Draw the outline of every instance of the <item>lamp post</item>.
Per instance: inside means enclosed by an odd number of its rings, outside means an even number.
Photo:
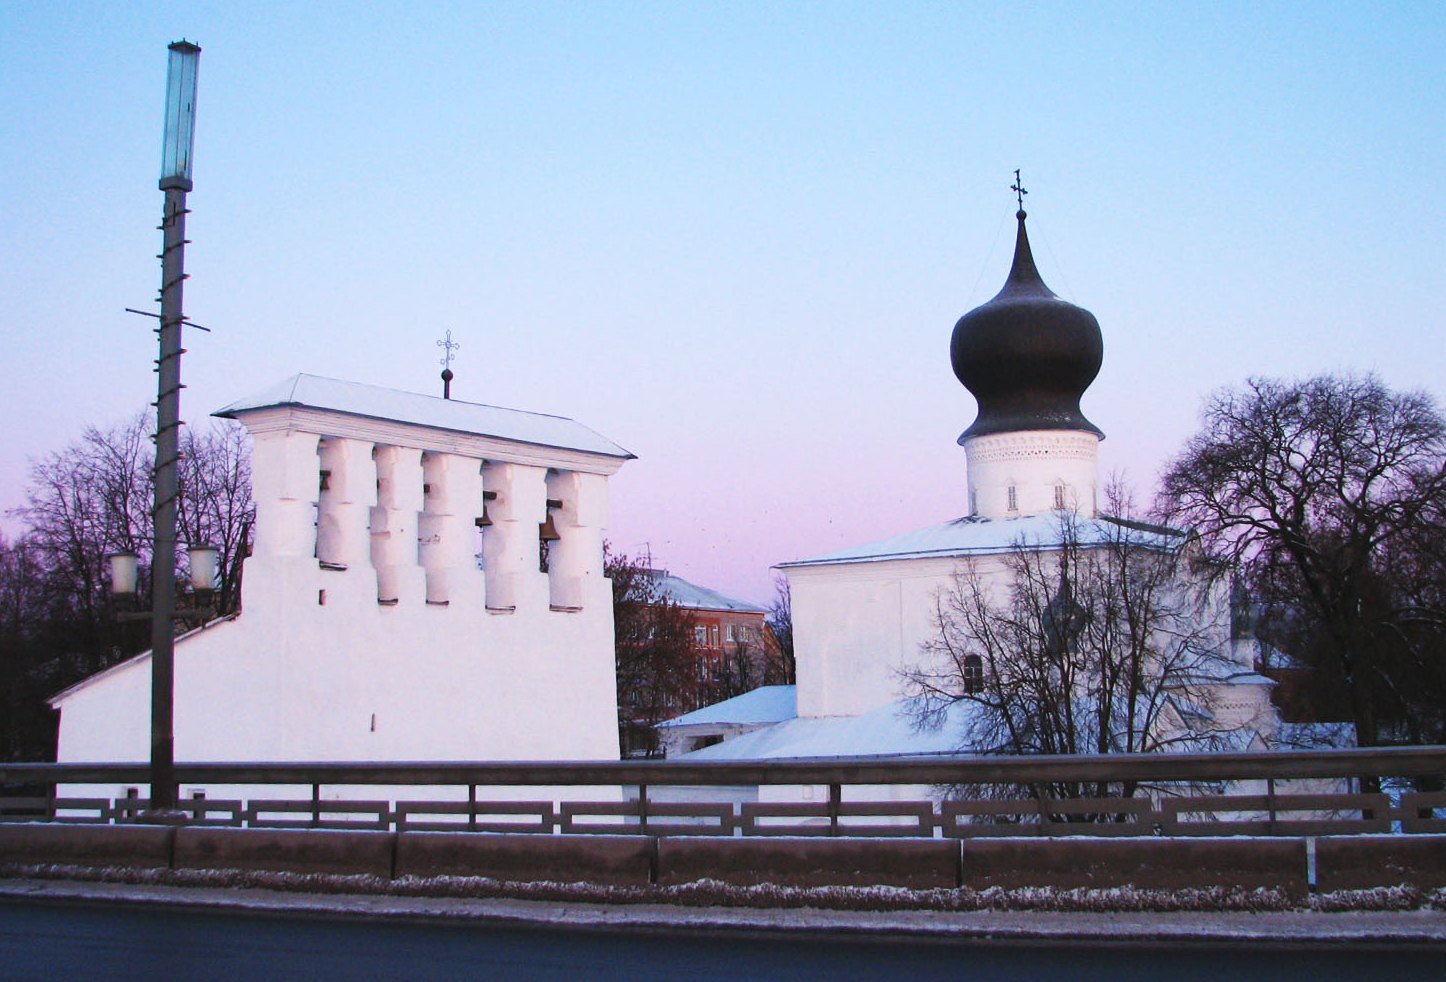
[[[160,190],[164,192],[161,306],[159,337],[156,455],[155,460],[154,545],[152,560],[152,664],[151,809],[155,812],[174,812],[178,801],[174,771],[174,638],[176,545],[182,338],[186,194],[193,188],[191,178],[199,46],[184,40],[170,44]]]

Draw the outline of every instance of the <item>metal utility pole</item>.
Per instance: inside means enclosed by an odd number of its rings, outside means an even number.
[[[152,559],[152,646],[151,811],[170,812],[177,807],[177,787],[174,775],[174,634],[179,445],[183,301],[186,195],[192,188],[191,171],[199,46],[183,40],[170,44],[162,171],[159,186],[164,193],[161,310],[158,332],[159,340],[156,452],[155,461],[154,544]]]

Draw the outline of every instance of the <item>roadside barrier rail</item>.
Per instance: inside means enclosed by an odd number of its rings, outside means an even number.
[[[184,824],[202,826],[562,834],[761,837],[774,836],[973,838],[1031,836],[1275,836],[1446,832],[1446,746],[1251,753],[1012,757],[943,755],[778,760],[765,762],[702,761],[306,763],[178,763],[174,773],[181,786],[227,789],[226,796],[182,799],[179,810]],[[150,770],[146,764],[0,763],[0,822],[129,823],[149,809],[145,798],[96,790],[147,786]]]

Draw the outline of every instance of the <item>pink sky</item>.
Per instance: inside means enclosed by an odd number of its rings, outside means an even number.
[[[3,296],[7,358],[0,400],[12,425],[0,447],[0,509],[22,501],[26,459],[138,410],[154,397],[149,323],[121,310],[150,303],[158,284],[159,148],[166,43],[183,35],[202,44],[187,312],[215,333],[188,337],[184,415],[191,419],[301,371],[417,391],[438,391],[435,341],[449,328],[461,343],[454,394],[470,400],[573,416],[640,455],[614,479],[612,539],[692,580],[755,602],[771,595],[769,566],[955,517],[964,510],[964,458],[954,442],[974,407],[949,370],[947,344],[955,319],[996,291],[1008,269],[1014,167],[1023,168],[1035,254],[1052,289],[1098,315],[1106,361],[1084,410],[1106,433],[1104,468],[1125,468],[1146,496],[1159,467],[1191,431],[1202,395],[1248,376],[1376,369],[1392,385],[1441,390],[1440,296],[1446,295],[1446,121],[1446,11],[1438,5],[1317,9],[1308,19],[1292,4],[1219,5],[647,4],[412,6],[78,4],[8,7],[0,17]]]

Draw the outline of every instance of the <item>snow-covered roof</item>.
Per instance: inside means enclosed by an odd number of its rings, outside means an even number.
[[[698,724],[759,724],[776,723],[796,717],[796,685],[767,685],[657,724],[659,728],[688,726]]]
[[[941,725],[930,729],[916,729],[914,722],[914,700],[904,699],[856,717],[817,717],[793,718],[684,755],[687,760],[757,760],[802,758],[951,753],[959,751],[968,715],[975,711],[975,704],[965,701],[957,702],[950,707]]]
[[[589,428],[568,418],[448,399],[300,373],[261,392],[218,409],[213,415],[234,418],[251,411],[288,406],[297,406],[369,418],[394,421],[504,439],[536,445],[631,459],[635,456]]]
[[[697,585],[661,570],[655,570],[650,574],[659,591],[660,597],[686,609],[766,614],[767,609],[758,605],[728,597],[711,589]]]
[[[814,557],[778,564],[783,568],[907,559],[1003,553],[1019,547],[1045,549],[1058,546],[1062,540],[1062,513],[1048,512],[1042,514],[1005,519],[992,519],[970,516],[874,542]],[[1102,544],[1122,539],[1145,547],[1174,548],[1183,542],[1185,533],[1175,530],[1101,516],[1096,518],[1070,517],[1075,538],[1081,545]]]

